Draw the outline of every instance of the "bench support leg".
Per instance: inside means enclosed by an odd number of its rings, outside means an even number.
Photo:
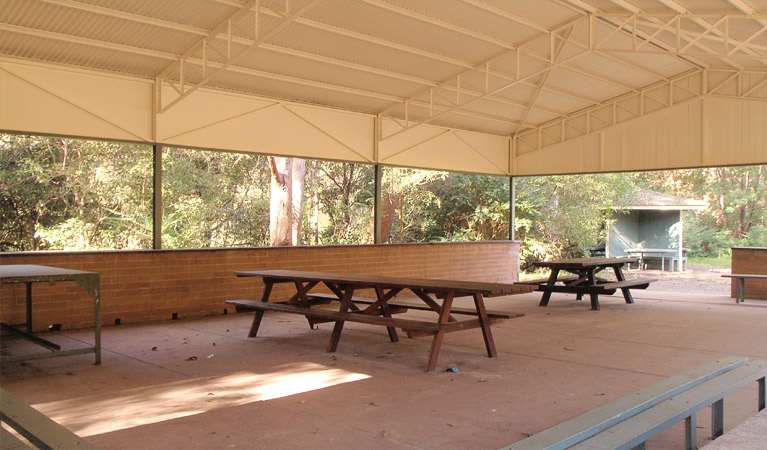
[[[724,431],[724,399],[720,399],[711,405],[712,409],[712,424],[711,428],[712,432],[712,440],[717,438],[723,435]]]
[[[642,442],[644,443],[639,444],[636,446],[631,449],[633,450],[645,450],[646,448],[646,442]]]
[[[736,289],[736,303],[744,303],[745,299],[745,278],[737,278],[736,281],[737,288]]]
[[[686,418],[685,423],[685,450],[698,450],[697,444],[696,427],[697,423],[696,419],[696,415],[694,412],[690,417]]]
[[[766,388],[765,384],[766,378],[762,378],[758,380],[758,411],[764,410],[766,406],[767,408],[766,401]]]

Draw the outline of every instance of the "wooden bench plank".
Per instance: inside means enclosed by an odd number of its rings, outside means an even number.
[[[508,446],[504,450],[537,450],[541,449],[558,450],[568,448],[652,407],[684,391],[744,365],[748,362],[748,358],[728,356],[659,382],[536,434]]]
[[[549,282],[549,278],[539,278],[541,279],[530,280],[517,282],[517,284],[524,284],[535,285],[544,284]],[[566,276],[558,277],[556,282],[561,282],[566,283],[579,280],[579,276],[575,275],[570,276]]]
[[[572,447],[572,449],[590,450],[609,449],[631,449],[643,443],[656,434],[696,413],[697,411],[715,403],[731,393],[749,384],[767,376],[767,360],[760,360],[750,362],[690,388],[653,408],[642,412]]]
[[[634,278],[621,281],[611,282],[600,284],[599,286],[609,289],[618,288],[625,288],[646,289],[651,282],[657,281],[657,278]]]
[[[233,304],[245,309],[257,311],[271,311],[304,315],[303,316],[322,319],[327,319],[331,321],[345,321],[362,323],[407,329],[431,331],[435,332],[439,329],[439,325],[434,323],[414,320],[383,317],[351,312],[347,313],[322,309],[313,309],[280,303],[264,302],[249,300],[227,300],[226,303]]]
[[[535,290],[543,292],[560,292],[564,293],[587,294],[595,293],[600,294],[610,295],[616,292],[617,288],[606,288],[601,285],[579,285],[575,286],[559,285],[550,285],[542,284]]]
[[[387,303],[392,307],[429,311],[433,311],[427,304],[416,304],[408,302],[395,300],[391,300]],[[510,319],[524,316],[523,314],[492,310],[488,310],[487,313],[489,318]],[[476,310],[472,308],[466,308],[453,306],[451,309],[451,314],[473,315],[477,315]],[[309,298],[326,299],[338,300],[336,296],[332,294],[320,293],[307,294]],[[368,304],[369,306],[377,300],[373,298],[361,297],[355,297],[351,298],[354,303]]]
[[[14,395],[0,387],[0,421],[5,422],[32,443],[39,448],[64,449],[96,449],[94,446],[22,401]]]

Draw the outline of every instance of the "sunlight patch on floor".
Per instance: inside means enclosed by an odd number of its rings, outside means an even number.
[[[243,405],[254,402],[279,398],[370,378],[367,374],[354,373],[311,363],[289,365],[282,370],[267,373],[239,372],[219,377],[188,380],[128,390],[105,395],[70,399],[34,405],[40,411],[80,436],[91,436],[207,412],[212,410]]]

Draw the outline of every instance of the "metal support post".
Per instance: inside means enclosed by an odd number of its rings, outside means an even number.
[[[712,432],[712,440],[717,438],[723,435],[724,431],[724,399],[720,399],[711,405],[712,409],[712,424],[711,428]]]
[[[509,240],[515,240],[515,199],[516,195],[515,182],[515,177],[511,176],[509,178]]]
[[[381,234],[382,212],[382,184],[383,168],[381,164],[376,164],[375,167],[374,200],[374,243],[378,244],[382,243]]]
[[[697,422],[696,417],[696,413],[693,413],[690,417],[686,418],[685,425],[685,450],[698,450],[697,443],[696,428]]]
[[[162,152],[163,148],[161,144],[154,144],[153,149],[153,249],[162,249],[162,217],[163,213],[162,194]]]

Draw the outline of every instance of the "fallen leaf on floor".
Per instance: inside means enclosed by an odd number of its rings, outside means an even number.
[[[209,393],[206,395],[210,396],[214,396],[216,394],[212,393]]]
[[[198,359],[197,356],[191,356],[187,358],[186,357],[186,361],[194,361]]]
[[[454,427],[455,426],[449,423],[446,423],[446,425],[450,427]]]
[[[212,354],[210,355],[209,355],[205,358],[209,359],[214,357],[216,355]]]
[[[158,347],[152,347],[151,351],[152,350],[153,351],[157,351],[158,349]]]
[[[319,428],[316,428],[310,432],[313,434],[318,434],[319,430]]]
[[[365,405],[368,406],[379,406],[379,405],[373,402],[369,402]]]
[[[575,350],[567,347],[563,347],[564,350],[569,351],[573,351]]]
[[[216,346],[216,343],[214,342],[211,344],[214,346]]]

